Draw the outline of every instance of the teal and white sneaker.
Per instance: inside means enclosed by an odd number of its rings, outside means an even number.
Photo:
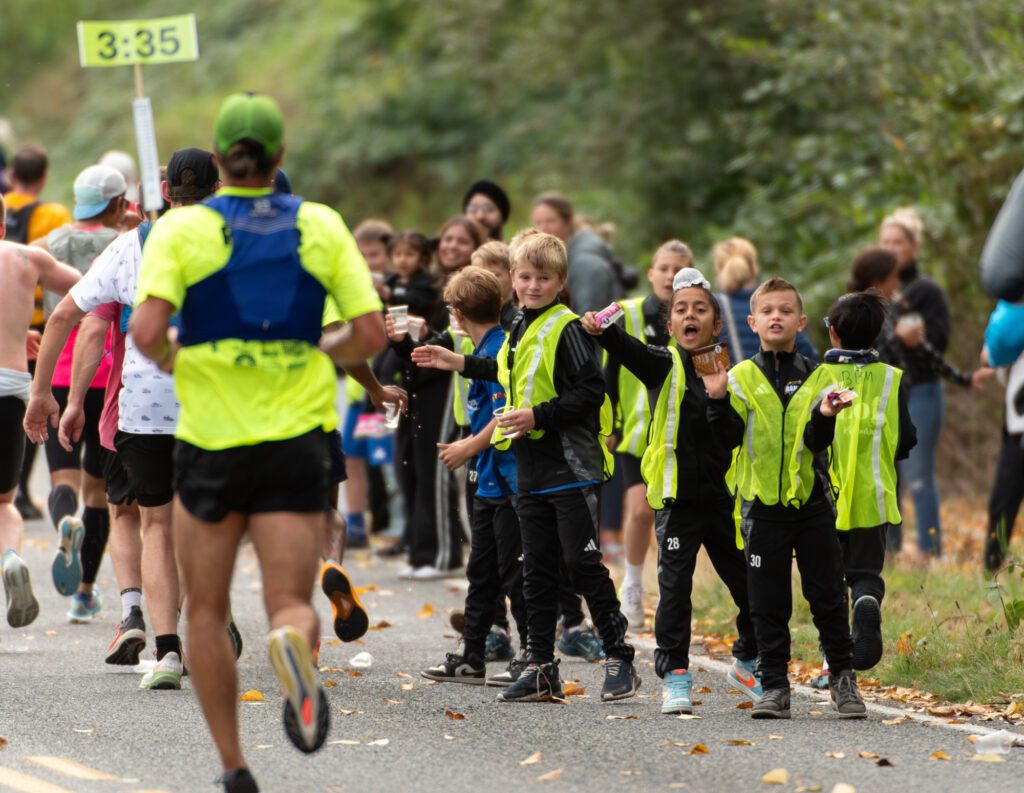
[[[153,670],[145,674],[140,683],[140,689],[163,690],[180,690],[182,677],[184,672],[183,664],[178,653],[169,651],[156,665]]]
[[[82,581],[81,547],[84,541],[85,531],[84,526],[80,520],[71,516],[64,516],[59,523],[60,543],[52,565],[52,576],[56,589],[61,595],[70,596],[76,592]]]
[[[39,604],[32,591],[29,571],[24,562],[12,548],[3,555],[2,574],[5,591],[8,623],[13,628],[27,627],[39,616]]]
[[[94,588],[91,593],[78,592],[72,597],[71,606],[67,614],[69,621],[73,624],[89,624],[102,608],[102,599],[98,588]]]
[[[666,714],[692,714],[691,694],[692,686],[692,677],[687,669],[676,669],[667,673],[662,682],[662,698],[661,713]]]
[[[755,703],[763,697],[763,689],[755,670],[757,659],[747,661],[735,659],[728,673],[728,679],[733,685],[744,693]]]
[[[557,648],[563,655],[583,658],[587,661],[593,663],[604,659],[605,655],[601,643],[592,626],[586,620],[578,626],[564,629],[557,643]]]

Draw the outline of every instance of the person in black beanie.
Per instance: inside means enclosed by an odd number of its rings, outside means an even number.
[[[462,205],[463,214],[482,225],[486,228],[490,239],[501,240],[503,225],[508,220],[511,208],[509,199],[505,191],[493,181],[482,179],[473,183],[465,193]]]

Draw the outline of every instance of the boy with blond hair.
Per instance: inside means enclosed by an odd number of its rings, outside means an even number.
[[[773,278],[764,282],[751,296],[750,328],[760,337],[761,352],[731,368],[728,379],[732,406],[748,428],[735,463],[738,495],[743,505],[743,526],[751,612],[759,653],[759,665],[763,694],[751,711],[752,718],[790,718],[790,687],[787,675],[791,641],[788,623],[792,614],[791,570],[794,554],[801,577],[802,590],[808,602],[830,670],[829,685],[832,703],[841,718],[863,718],[867,715],[852,668],[853,643],[851,638],[841,550],[836,533],[835,513],[828,482],[827,453],[835,435],[836,415],[850,403],[834,402],[832,374],[796,351],[796,336],[807,324],[799,291],[785,279]]]
[[[532,229],[514,237],[511,246],[513,285],[522,309],[495,360],[457,355],[437,347],[419,347],[413,358],[421,365],[455,370],[475,379],[497,380],[504,385],[513,409],[497,421],[502,445],[511,443],[517,459],[518,505],[524,560],[524,591],[528,610],[529,663],[517,681],[498,696],[505,701],[548,701],[562,696],[554,645],[561,559],[565,563],[574,589],[586,599],[607,656],[602,700],[609,701],[634,696],[641,683],[633,664],[634,650],[625,640],[626,626],[610,575],[602,562],[599,538],[599,487],[610,476],[611,460],[599,436],[610,432],[610,410],[606,410],[603,377],[595,352],[576,315],[557,300],[568,276],[565,244],[555,237]]]

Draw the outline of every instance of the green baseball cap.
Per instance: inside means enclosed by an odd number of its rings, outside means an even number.
[[[261,144],[268,155],[273,156],[279,151],[282,143],[284,122],[281,111],[275,100],[266,94],[246,93],[236,93],[226,98],[220,108],[215,123],[215,140],[218,151],[226,152],[237,142],[244,139],[251,139]]]

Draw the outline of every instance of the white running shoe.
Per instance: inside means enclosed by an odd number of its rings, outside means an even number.
[[[15,629],[29,626],[39,615],[39,604],[32,591],[29,571],[24,561],[10,548],[3,556],[2,567],[2,575],[6,598],[8,624]]]
[[[175,652],[168,652],[156,665],[152,670],[144,675],[140,683],[140,689],[163,690],[180,690],[184,668],[179,654]]]
[[[621,613],[627,618],[629,629],[643,629],[645,622],[645,618],[643,594],[643,588],[640,583],[627,586],[623,586],[619,591]]]
[[[412,580],[419,581],[437,580],[456,576],[462,573],[462,568],[447,570],[442,570],[432,566],[426,566],[415,569],[410,577]]]

